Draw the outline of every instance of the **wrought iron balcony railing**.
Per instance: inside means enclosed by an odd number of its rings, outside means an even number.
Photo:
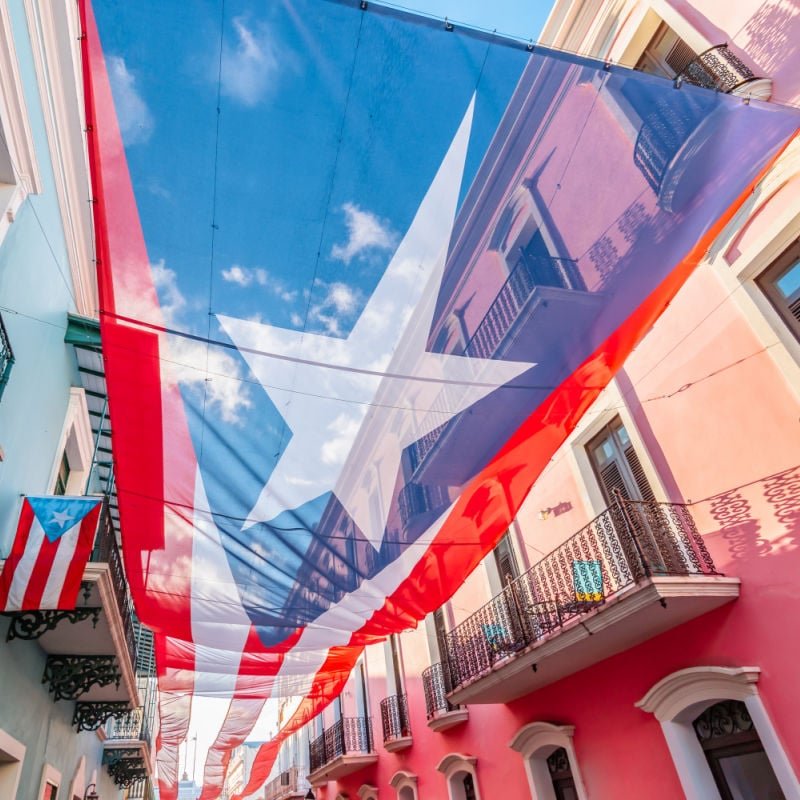
[[[382,700],[380,704],[382,728],[384,742],[392,740],[411,736],[411,732],[408,711],[407,696],[405,694],[391,696]]]
[[[446,645],[453,690],[487,671],[498,661],[517,653],[558,630],[572,619],[597,608],[610,598],[638,582],[656,576],[715,575],[714,565],[686,505],[651,502],[628,501],[618,498],[610,507],[528,571],[513,581],[498,595],[446,635]]]
[[[132,710],[126,714],[116,717],[111,717],[106,724],[106,740],[138,740],[150,743],[150,732],[147,717],[144,708],[140,707]]]
[[[723,43],[708,49],[695,57],[683,70],[676,79],[689,83],[725,93],[729,93],[742,86],[757,79],[751,69]]]
[[[90,562],[97,563],[108,563],[111,581],[119,613],[123,623],[126,643],[132,665],[136,666],[136,624],[132,600],[129,593],[127,581],[124,571],[112,519],[106,504],[100,517],[95,545],[90,557]]]
[[[374,752],[371,718],[366,717],[341,718],[332,726],[309,744],[310,764],[310,771],[314,772],[339,757],[352,754],[362,755]]]
[[[288,796],[299,793],[299,769],[295,766],[293,766],[282,772],[272,780],[266,784],[264,796],[265,800],[279,800]]]
[[[431,720],[436,715],[456,710],[459,706],[454,705],[447,699],[447,695],[452,689],[452,681],[450,680],[448,667],[441,663],[437,663],[425,669],[422,673],[423,689],[425,700],[427,720]]]
[[[15,360],[8,335],[1,314],[0,317],[0,399],[9,379],[11,370],[14,364]]]

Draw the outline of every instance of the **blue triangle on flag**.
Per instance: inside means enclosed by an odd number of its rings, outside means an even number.
[[[50,541],[54,542],[80,522],[101,502],[101,498],[93,497],[79,497],[47,496],[43,497],[26,497],[45,534]]]

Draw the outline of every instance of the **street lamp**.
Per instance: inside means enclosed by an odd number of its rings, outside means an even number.
[[[84,800],[99,800],[99,796],[96,791],[96,784],[92,782],[86,789],[84,796]]]

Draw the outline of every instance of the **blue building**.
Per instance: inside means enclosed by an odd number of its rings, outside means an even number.
[[[156,695],[151,636],[135,619],[119,549],[120,533],[115,507],[110,427],[108,423],[98,322],[90,190],[86,152],[78,10],[75,1],[54,0],[43,3],[9,0],[0,4],[0,491],[0,570],[12,546],[23,495],[103,495],[103,512],[75,611],[34,611],[0,616],[0,799],[5,800],[72,800],[152,797]]]

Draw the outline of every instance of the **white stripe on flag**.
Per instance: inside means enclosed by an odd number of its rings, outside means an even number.
[[[82,524],[82,519],[59,538],[56,554],[50,573],[46,583],[41,603],[41,609],[58,608],[61,594],[64,588],[67,572],[73,559],[79,538]]]
[[[31,577],[36,560],[40,552],[44,538],[44,532],[38,520],[34,515],[22,558],[18,562],[10,588],[7,603],[7,610],[20,609]]]

